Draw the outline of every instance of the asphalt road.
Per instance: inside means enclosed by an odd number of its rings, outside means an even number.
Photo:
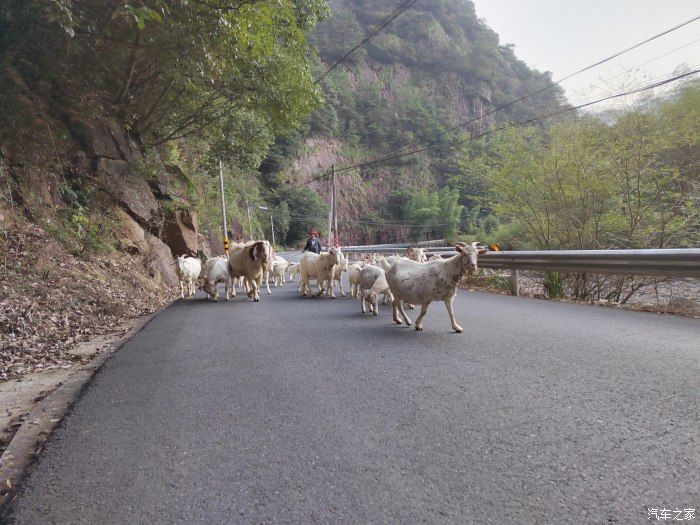
[[[693,319],[461,291],[454,306],[465,334],[453,334],[443,304],[432,304],[422,333],[392,324],[390,308],[381,308],[379,317],[360,313],[358,303],[350,299],[300,298],[289,284],[254,304],[240,295],[233,302],[179,301],[159,315],[105,364],[47,445],[12,506],[10,519],[19,523],[420,523],[647,523],[647,507],[700,508],[698,389],[700,322]]]

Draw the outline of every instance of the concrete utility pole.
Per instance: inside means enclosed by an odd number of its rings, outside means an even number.
[[[224,190],[223,169],[223,164],[221,159],[219,163],[220,165],[220,189],[221,199],[222,217],[223,235],[223,239],[224,249],[227,257],[229,253],[229,243],[227,227],[226,211],[225,202]]]
[[[328,241],[327,243],[329,247],[332,246],[332,240],[333,232],[332,234],[333,219],[334,197],[333,179],[331,177],[330,194],[330,201],[328,223]]]
[[[248,233],[251,241],[253,238],[252,222],[251,219],[250,208],[248,200],[247,199],[245,200],[246,206],[247,214],[249,225],[249,231]]]
[[[339,246],[338,224],[337,221],[337,205],[338,201],[336,188],[336,179],[334,165],[332,165],[332,178],[333,200],[333,205],[332,209],[334,226],[333,235],[334,233],[334,246]]]

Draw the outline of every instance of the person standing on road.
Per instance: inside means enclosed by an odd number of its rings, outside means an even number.
[[[318,234],[315,228],[310,231],[310,236],[302,252],[309,251],[319,254],[321,251],[321,244],[318,238]]]

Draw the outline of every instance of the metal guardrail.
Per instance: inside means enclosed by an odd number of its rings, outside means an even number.
[[[479,256],[479,266],[485,268],[511,270],[511,288],[514,295],[519,294],[519,270],[574,272],[599,273],[609,273],[627,275],[644,275],[674,277],[687,277],[700,278],[700,247],[687,249],[643,249],[621,250],[572,250],[489,252]],[[404,253],[407,245],[398,245],[352,246],[341,248],[346,253]],[[454,247],[444,246],[426,248],[429,253],[450,256],[455,254]]]

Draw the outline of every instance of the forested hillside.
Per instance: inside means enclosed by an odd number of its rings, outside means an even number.
[[[700,85],[691,76],[662,95],[630,98],[628,108],[592,115],[572,111],[554,119],[544,119],[527,128],[511,128],[474,141],[468,140],[496,127],[569,108],[558,86],[511,105],[507,104],[551,84],[550,74],[534,71],[515,56],[513,47],[500,45],[498,36],[479,19],[469,0],[420,1],[385,28],[379,36],[327,75],[324,71],[382,20],[395,6],[394,1],[335,0],[332,15],[317,26],[312,39],[321,61],[315,68],[315,78],[323,77],[323,102],[297,134],[278,141],[261,169],[271,199],[281,205],[281,216],[288,212],[284,201],[293,202],[288,240],[297,241],[312,224],[324,226],[324,207],[314,193],[326,198],[328,183],[322,176],[333,163],[339,171],[341,235],[344,242],[385,242],[466,236],[499,241],[506,248],[605,248],[697,246],[700,233],[697,145],[700,132]],[[411,150],[414,145],[428,150],[349,170],[343,168]],[[468,125],[446,134],[448,130],[465,121]]]
[[[279,190],[283,181],[296,183],[305,181],[329,168],[332,163],[344,166],[394,152],[415,144],[438,146],[484,131],[495,121],[515,120],[547,110],[559,108],[564,103],[560,89],[555,88],[493,116],[478,118],[495,108],[551,83],[550,75],[532,70],[515,56],[512,47],[499,45],[498,35],[477,18],[472,2],[465,0],[443,0],[436,2],[418,2],[390,24],[370,44],[322,79],[324,102],[312,115],[306,126],[294,137],[279,141],[262,169],[268,189]],[[447,189],[447,181],[463,173],[454,156],[435,150],[357,171],[344,173],[340,179],[340,214],[345,241],[388,241],[421,234],[454,237],[464,226],[465,218],[460,216],[458,204],[468,204],[467,196]],[[332,3],[333,15],[318,25],[312,39],[322,61],[315,66],[316,78],[397,7],[394,0],[339,0]],[[432,202],[441,209],[440,218],[428,221],[438,228],[411,228],[405,224],[420,221],[421,209]],[[327,183],[323,181],[304,186],[325,196]],[[446,129],[474,118],[474,123],[453,133],[443,134]],[[292,220],[290,240],[301,236],[293,221],[305,222],[300,217]],[[424,191],[416,202],[410,203],[409,196],[420,189]],[[317,208],[316,223],[321,222],[321,206]]]

